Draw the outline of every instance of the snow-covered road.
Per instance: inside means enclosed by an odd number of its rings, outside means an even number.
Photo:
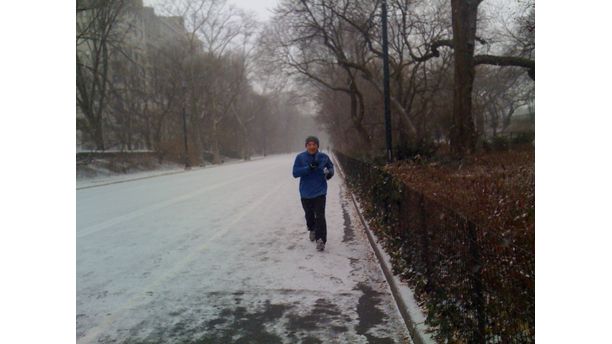
[[[254,161],[77,190],[77,304],[76,335],[78,343],[301,343],[408,343],[408,335],[352,205],[348,200],[342,180],[338,174],[329,183],[326,212],[328,227],[328,243],[325,252],[318,252],[308,238],[298,192],[298,181],[291,176],[294,155],[277,155]]]

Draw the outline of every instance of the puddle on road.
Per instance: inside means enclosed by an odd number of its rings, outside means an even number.
[[[344,232],[342,242],[344,243],[348,242],[353,241],[355,236],[349,213],[347,209],[348,205],[347,198],[350,196],[345,195],[341,186],[340,191],[340,195],[341,205],[343,216],[343,226]]]
[[[366,336],[368,343],[385,344],[392,344],[396,342],[388,337],[379,338],[367,332],[378,325],[384,324],[387,317],[378,307],[381,302],[380,297],[382,294],[372,289],[364,283],[359,283],[356,289],[360,290],[364,293],[359,299],[357,310],[359,317],[359,323],[355,328],[358,334]]]
[[[346,316],[341,316],[341,311],[338,306],[325,299],[317,299],[310,313],[304,316],[293,314],[288,315],[289,319],[288,328],[291,332],[297,332],[301,330],[312,331],[324,327],[330,327],[335,332],[345,332],[348,330],[345,326],[341,325],[344,321],[350,322],[350,317]]]
[[[282,338],[275,334],[265,331],[265,324],[279,320],[288,309],[292,308],[292,306],[281,304],[272,304],[266,300],[263,311],[250,313],[245,307],[225,308],[221,311],[218,318],[208,321],[206,326],[210,333],[199,339],[195,342],[202,343],[282,343]]]

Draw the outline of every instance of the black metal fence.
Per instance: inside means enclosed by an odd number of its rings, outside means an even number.
[[[459,213],[409,187],[386,172],[380,167],[334,152],[347,177],[347,183],[360,200],[367,219],[391,258],[395,275],[399,274],[414,289],[417,299],[427,313],[427,324],[435,330],[434,336],[438,342],[459,343],[535,343],[535,272],[534,233],[527,229],[523,231],[507,231],[497,228],[485,228],[477,225]]]

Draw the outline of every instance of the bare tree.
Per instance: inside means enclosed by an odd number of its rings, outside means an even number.
[[[138,137],[146,117],[146,90],[144,70],[142,66],[136,65],[126,61],[119,60],[112,63],[113,75],[113,82],[110,88],[108,107],[109,118],[111,119],[109,126],[112,131],[116,136],[119,143],[122,149],[132,150],[137,143],[143,139]]]
[[[390,60],[397,81],[401,79],[404,60],[407,67],[414,63],[413,70],[417,70],[419,64],[441,55],[439,48],[445,46],[453,48],[455,68],[454,79],[454,88],[453,123],[451,129],[451,144],[453,152],[460,156],[474,150],[476,137],[471,109],[472,94],[475,66],[480,65],[512,66],[526,68],[530,77],[535,80],[535,64],[533,60],[520,56],[498,56],[487,54],[474,55],[476,42],[485,42],[476,36],[476,30],[478,7],[482,0],[458,1],[452,0],[451,5],[453,39],[445,39],[444,35],[448,33],[439,15],[442,11],[438,11],[428,17],[436,20],[429,21],[420,19],[419,13],[409,10],[413,5],[406,1],[394,1],[392,7],[402,15],[396,39],[391,39],[391,47],[395,49]],[[374,34],[376,26],[372,19],[361,22],[336,11],[337,15],[362,33],[365,41],[374,55],[381,56]],[[400,102],[395,96],[391,98],[394,107],[405,121],[405,125],[414,135],[417,131],[406,107],[413,102]],[[372,80],[375,75],[361,65],[350,63],[351,67],[361,71],[366,79]],[[419,31],[419,27],[424,34],[422,39],[410,39],[412,31]],[[329,3],[323,1],[321,6],[331,8]],[[405,50],[411,59],[403,59]],[[411,91],[410,100],[414,99],[415,93]],[[392,24],[390,32],[394,32]],[[390,14],[393,18],[393,8]],[[421,25],[425,21],[428,25]],[[404,93],[400,91],[400,97]],[[422,80],[417,83],[422,84]]]
[[[163,42],[149,51],[149,59],[150,63],[147,102],[146,101],[149,127],[149,135],[152,147],[158,153],[161,161],[169,152],[166,142],[180,135],[180,127],[179,118],[183,99],[182,78],[183,72],[182,65],[188,50],[187,41],[176,40]]]
[[[111,83],[109,79],[110,64],[113,51],[112,46],[117,45],[123,35],[115,29],[126,3],[122,0],[94,1],[84,1],[77,1],[76,71],[77,105],[85,118],[77,119],[77,128],[90,137],[98,150],[105,150],[103,129],[109,89]]]
[[[184,80],[188,85],[186,98],[189,105],[189,116],[192,129],[191,133],[196,136],[200,147],[205,150],[209,148],[213,151],[215,164],[220,162],[219,135],[220,126],[228,117],[235,116],[235,112],[230,113],[231,109],[237,108],[235,101],[241,98],[239,92],[245,90],[245,78],[232,76],[227,66],[236,50],[240,51],[240,54],[248,56],[252,48],[250,42],[257,24],[242,11],[228,4],[226,0],[185,0],[181,1],[167,1],[163,7],[163,14],[184,17],[187,40],[189,44],[189,53],[184,62]],[[248,60],[243,60],[243,67],[248,67]],[[233,85],[227,82],[226,77],[233,79]],[[242,69],[240,73],[249,73]]]
[[[527,69],[530,78],[535,80],[535,60],[519,56],[498,56],[486,54],[474,55],[477,40],[483,42],[476,36],[477,28],[478,8],[482,0],[451,0],[453,35],[452,41],[445,40],[434,42],[431,46],[431,51],[422,58],[430,58],[439,56],[438,48],[442,46],[452,47],[454,51],[454,61],[455,65],[454,80],[453,124],[451,130],[451,148],[454,154],[460,157],[475,150],[476,146],[476,134],[472,110],[472,101],[473,85],[475,74],[475,66],[480,65],[513,66]]]
[[[363,123],[365,116],[365,98],[359,84],[357,71],[350,66],[355,62],[349,60],[350,52],[358,52],[359,47],[353,44],[355,41],[351,34],[334,13],[336,9],[331,7],[325,0],[311,4],[305,0],[298,4],[287,2],[277,12],[275,24],[269,27],[261,39],[262,45],[269,48],[268,55],[290,73],[297,73],[307,78],[305,79],[329,90],[346,94],[350,100],[351,123],[366,146],[370,146],[371,138]]]
[[[346,95],[348,99],[346,107],[351,115],[347,120],[359,134],[358,139],[363,143],[362,148],[371,147],[380,123],[367,111],[379,111],[376,107],[380,102],[378,97],[382,95],[382,75],[379,6],[379,2],[354,0],[332,1],[321,0],[317,1],[285,2],[277,10],[275,22],[262,37],[262,47],[268,47],[271,60],[286,71],[288,75],[300,75],[302,79],[322,89]],[[390,60],[392,80],[391,103],[399,121],[398,132],[401,144],[407,145],[426,136],[425,119],[431,111],[435,89],[440,87],[442,74],[434,74],[434,78],[429,78],[424,71],[447,66],[449,62],[448,57],[438,62],[431,62],[414,55],[429,48],[430,40],[438,39],[448,32],[441,14],[443,6],[436,6],[433,14],[428,14],[427,21],[423,18],[426,14],[417,14],[412,8],[413,2],[393,0],[390,11]]]

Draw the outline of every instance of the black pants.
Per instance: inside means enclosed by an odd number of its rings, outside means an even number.
[[[326,240],[327,233],[326,228],[325,211],[326,195],[322,195],[312,199],[301,199],[302,205],[305,212],[305,216],[307,224],[308,230],[315,230],[315,240],[322,239],[325,244]]]

